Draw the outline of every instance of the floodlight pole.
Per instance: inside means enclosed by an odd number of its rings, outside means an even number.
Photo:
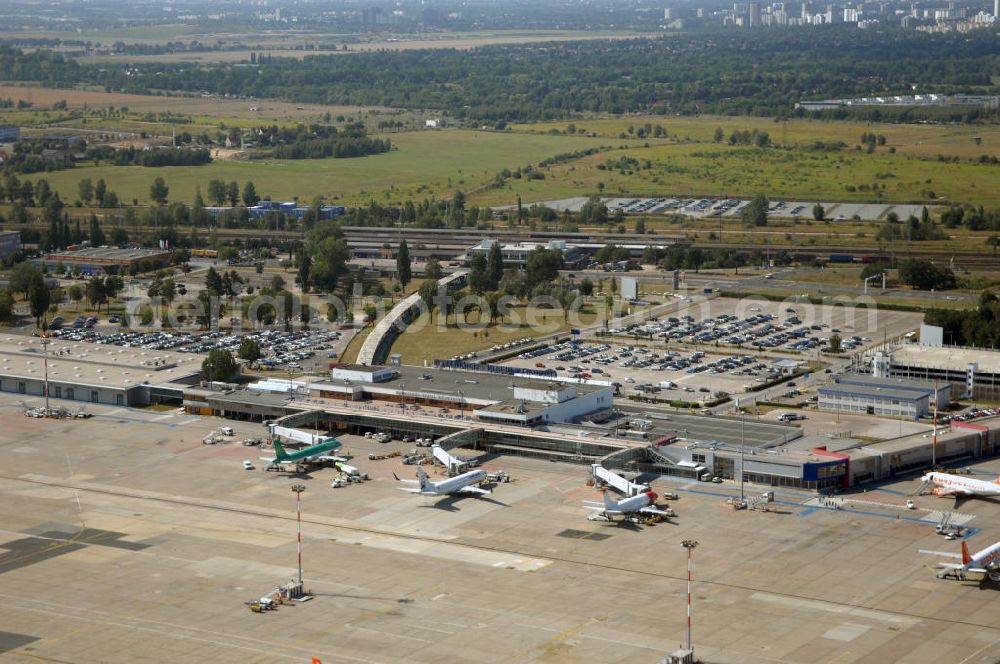
[[[742,504],[744,501],[744,479],[745,475],[744,470],[745,429],[745,419],[744,414],[740,410],[741,434],[740,457],[740,467],[739,471],[740,475],[740,500]]]
[[[698,546],[698,542],[694,540],[683,540],[681,544],[687,551],[687,651],[693,652],[691,635],[692,631],[691,606],[691,583],[692,573],[691,569],[692,561],[692,552],[694,548]]]
[[[933,424],[932,447],[932,470],[936,470],[936,455],[937,433],[937,413],[938,391],[938,381],[935,379],[934,401]]]
[[[290,488],[296,494],[297,522],[297,554],[298,582],[299,586],[303,585],[302,566],[301,541],[301,493],[306,490],[306,486],[301,484],[295,484]]]
[[[45,412],[45,417],[49,417],[50,413],[49,394],[50,394],[48,374],[47,353],[47,348],[50,342],[47,336],[42,335],[41,342],[43,349],[44,377]]]

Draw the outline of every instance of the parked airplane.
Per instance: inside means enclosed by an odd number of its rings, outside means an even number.
[[[938,579],[953,576],[962,580],[967,572],[981,573],[987,576],[991,581],[1000,582],[1000,541],[971,555],[968,550],[967,543],[962,540],[961,547],[961,554],[956,553],[922,550],[921,553],[961,559],[961,564],[953,563],[939,562],[937,566],[942,569],[937,573]]]
[[[612,522],[614,516],[630,517],[639,514],[673,516],[672,510],[663,511],[655,506],[658,497],[656,493],[650,490],[618,501],[613,500],[606,489],[603,493],[603,503],[591,501],[584,501],[584,508],[596,511],[589,518],[593,520],[602,518]]]
[[[958,502],[976,496],[1000,496],[1000,478],[992,481],[979,480],[969,477],[938,472],[931,472],[921,477],[922,482],[914,494],[922,493],[928,486],[933,485],[932,493],[937,496],[955,496]]]
[[[298,450],[287,452],[277,439],[273,443],[275,451],[275,457],[260,457],[261,459],[269,462],[274,466],[293,463],[298,466],[326,462],[347,461],[343,457],[327,454],[341,447],[341,443],[336,440],[330,440]]]
[[[419,488],[401,488],[401,490],[425,496],[440,496],[458,494],[484,495],[491,492],[474,485],[477,485],[487,480],[487,473],[482,470],[469,471],[460,475],[437,482],[431,482],[423,468],[418,468],[417,475],[419,480],[402,480],[394,473],[395,479],[400,482],[417,484]]]

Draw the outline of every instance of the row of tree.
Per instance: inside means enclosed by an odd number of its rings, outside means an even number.
[[[472,50],[410,50],[356,53],[350,58],[334,55],[270,59],[253,67],[235,68],[228,64],[192,66],[175,62],[135,62],[128,68],[85,65],[40,48],[27,54],[5,46],[0,52],[0,69],[11,79],[66,86],[79,83],[99,85],[113,91],[147,93],[154,90],[199,91],[319,103],[437,109],[474,123],[550,119],[586,113],[703,113],[788,115],[807,90],[826,97],[847,98],[871,95],[871,90],[905,93],[914,85],[925,91],[945,93],[992,87],[999,48],[994,35],[987,29],[966,33],[934,34],[902,29],[858,30],[854,25],[830,25],[801,30],[771,31],[765,40],[751,31],[690,32],[664,38],[486,46]],[[908,109],[915,118],[934,110]]]
[[[986,291],[981,294],[976,310],[935,309],[927,312],[925,319],[926,324],[941,326],[944,330],[944,339],[947,344],[992,348],[1000,347],[1000,299],[992,292]]]

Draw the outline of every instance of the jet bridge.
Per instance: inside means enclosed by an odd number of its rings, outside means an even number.
[[[594,478],[596,483],[603,484],[610,486],[627,497],[631,497],[649,490],[648,486],[631,482],[623,477],[608,469],[603,467],[600,463],[594,463],[592,467]]]
[[[294,428],[272,425],[270,428],[272,437],[279,437],[311,445],[322,443],[332,440],[332,437]]]
[[[271,439],[278,437],[310,445],[326,442],[333,439],[332,437],[301,429],[295,427],[312,425],[318,427],[325,421],[326,414],[320,410],[312,410],[293,413],[272,421],[267,426]]]

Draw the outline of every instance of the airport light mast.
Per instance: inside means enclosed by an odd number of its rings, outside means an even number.
[[[50,340],[46,334],[41,337],[41,342],[43,349],[44,377],[45,412],[45,417],[50,417],[50,411],[49,396],[50,392],[48,374],[47,351]]]
[[[692,631],[691,606],[691,582],[692,574],[691,570],[692,560],[692,550],[699,545],[696,540],[683,540],[681,544],[687,551],[687,651],[693,652],[691,635]]]
[[[936,470],[937,465],[936,462],[937,427],[937,413],[938,391],[938,381],[935,379],[934,400],[933,423],[932,448],[932,470]]]
[[[293,484],[290,489],[296,494],[297,512],[297,556],[298,578],[298,583],[301,588],[303,583],[302,566],[301,543],[301,493],[306,490],[306,486],[302,484]]]
[[[741,430],[740,461],[739,475],[740,479],[740,504],[745,506],[744,481],[745,474],[744,471],[744,460],[745,438],[745,416],[739,405],[739,399],[736,402],[738,412],[740,416]]]

